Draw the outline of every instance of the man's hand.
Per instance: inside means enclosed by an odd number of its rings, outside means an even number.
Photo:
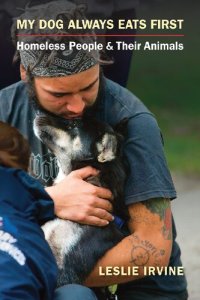
[[[79,223],[100,226],[104,226],[114,219],[113,218],[110,212],[112,211],[112,206],[110,201],[108,201],[112,199],[112,193],[107,189],[100,187],[95,186],[85,181],[89,177],[98,175],[98,171],[91,167],[87,167],[74,171],[73,171],[64,179],[56,185],[46,188],[46,190],[53,200],[55,207],[55,213],[59,218],[71,220]]]

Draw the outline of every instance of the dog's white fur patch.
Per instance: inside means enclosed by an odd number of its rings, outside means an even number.
[[[45,238],[48,242],[56,258],[57,263],[59,268],[62,269],[64,264],[64,258],[71,249],[72,247],[78,243],[82,233],[82,227],[78,224],[74,222],[67,220],[58,219],[54,219],[54,220],[48,222],[44,225],[42,227],[43,230],[45,235]]]
[[[62,170],[59,165],[59,171],[57,176],[55,180],[54,181],[55,185],[56,184],[63,180],[66,176],[66,175]]]
[[[57,135],[56,139],[56,143],[59,147],[64,148],[68,148],[69,151],[70,149],[70,145],[72,142],[71,137],[65,132],[61,130],[57,129],[56,130],[54,129],[53,128],[52,132],[56,131]]]
[[[34,133],[39,140],[41,140],[39,133],[40,133],[40,130],[37,125],[36,120],[37,119],[34,119],[33,124],[33,129]]]
[[[73,142],[73,149],[75,152],[75,153],[83,151],[82,150],[82,145],[81,140],[79,136],[78,136],[73,140],[72,144]]]

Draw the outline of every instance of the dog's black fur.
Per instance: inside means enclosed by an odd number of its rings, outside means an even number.
[[[123,204],[123,190],[125,178],[125,171],[122,162],[121,144],[123,139],[120,133],[125,126],[126,121],[121,123],[115,131],[108,125],[91,118],[85,118],[73,120],[66,120],[48,115],[43,114],[36,117],[34,121],[34,130],[36,135],[41,141],[47,145],[57,158],[62,173],[67,174],[74,170],[87,165],[91,165],[100,170],[99,176],[87,179],[94,184],[109,188],[112,192],[114,196],[113,206],[115,215],[126,218],[125,210]],[[70,283],[82,283],[93,269],[96,263],[105,253],[108,250],[117,244],[123,237],[113,222],[103,228],[94,226],[82,225],[71,221],[56,219],[45,224],[44,229],[45,235],[55,255],[59,268],[58,287]]]

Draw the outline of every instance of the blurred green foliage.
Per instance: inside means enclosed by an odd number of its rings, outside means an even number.
[[[167,32],[167,30],[153,33],[180,33],[185,34],[185,37],[172,37],[158,38],[154,37],[148,38],[138,38],[137,41],[144,44],[147,40],[151,42],[167,42],[172,43],[176,41],[184,44],[184,50],[180,51],[134,51],[131,70],[128,84],[128,88],[134,92],[147,106],[156,116],[160,127],[164,135],[165,143],[165,151],[169,165],[172,170],[179,171],[189,174],[195,174],[200,175],[200,99],[199,84],[200,60],[199,56],[200,42],[200,27],[196,25],[199,19],[200,4],[195,0],[192,7],[188,8],[189,3],[185,1],[179,1],[175,2],[171,0],[159,2],[155,5],[142,6],[138,11],[138,18],[151,19],[151,18],[184,19],[184,26],[182,31]],[[144,32],[138,31],[138,33],[145,33]]]

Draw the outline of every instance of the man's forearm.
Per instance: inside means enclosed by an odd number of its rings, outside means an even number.
[[[125,238],[117,245],[106,253],[104,257],[100,260],[86,281],[85,284],[89,286],[103,286],[118,283],[122,283],[138,279],[146,275],[144,271],[146,271],[148,267],[163,267],[168,266],[172,247],[172,227],[171,216],[170,201],[167,199],[151,199],[140,203],[133,204],[129,206],[129,212],[130,218],[128,223],[130,231],[132,234]],[[108,270],[109,266],[114,271],[113,267],[118,267],[121,272],[117,276],[113,274],[101,275],[102,274],[101,270]],[[132,268],[136,275],[129,275],[130,268]]]
[[[123,283],[141,278],[145,276],[147,272],[148,267],[164,266],[168,266],[170,247],[171,249],[171,243],[168,241],[165,246],[165,251],[163,248],[156,240],[154,241],[148,239],[140,234],[135,233],[125,238],[116,246],[107,252],[104,257],[100,260],[93,271],[90,275],[85,282],[86,285],[91,287],[94,286],[104,286],[111,285],[117,283]]]

